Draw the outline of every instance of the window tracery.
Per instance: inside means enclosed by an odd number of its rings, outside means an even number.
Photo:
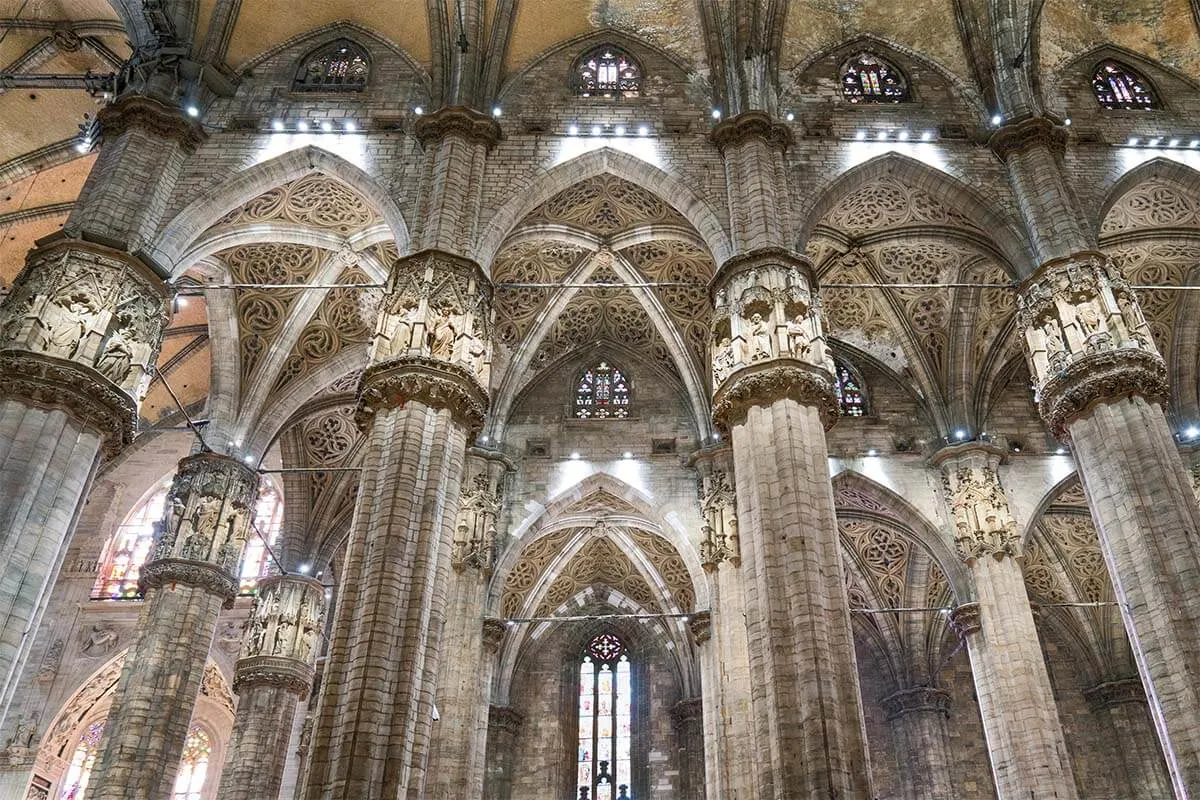
[[[891,103],[906,102],[910,100],[909,88],[906,79],[899,69],[877,55],[867,52],[863,52],[848,60],[843,66],[841,73],[841,83],[843,95],[849,102],[857,104],[866,103]]]
[[[863,417],[867,411],[867,405],[863,382],[854,369],[840,359],[835,359],[835,392],[838,402],[840,416]]]
[[[301,62],[294,80],[293,89],[299,91],[361,91],[366,85],[369,75],[369,56],[364,48],[347,39],[339,39],[311,53]]]
[[[596,96],[609,97],[639,97],[642,92],[642,70],[640,64],[631,56],[619,48],[609,45],[604,45],[588,52],[576,62],[573,75],[574,88],[578,95],[586,97]]]
[[[596,419],[625,418],[629,416],[631,401],[631,390],[629,381],[621,370],[604,361],[600,361],[597,365],[586,370],[580,378],[576,386],[574,404],[574,417],[582,419]]]
[[[140,599],[138,580],[141,569],[153,548],[156,524],[163,519],[165,502],[171,482],[167,479],[136,507],[119,527],[106,547],[93,595],[94,599],[117,600]],[[270,478],[264,476],[260,484],[253,532],[245,545],[238,575],[241,594],[254,594],[259,579],[270,573],[268,546],[273,546],[282,528],[283,505],[281,492]]]
[[[632,776],[632,689],[631,662],[624,644],[616,635],[605,633],[594,637],[586,649],[579,666],[579,737],[577,765],[577,791],[580,800],[617,800],[627,797]]]
[[[1160,107],[1150,84],[1137,73],[1125,65],[1113,60],[1106,60],[1098,65],[1092,79],[1093,92],[1101,106],[1108,109],[1154,110]]]
[[[201,800],[212,750],[211,740],[207,732],[198,725],[192,725],[187,736],[171,800]]]
[[[105,724],[103,719],[89,725],[77,744],[59,792],[59,800],[81,800],[87,787],[88,781],[100,748],[100,743]]]

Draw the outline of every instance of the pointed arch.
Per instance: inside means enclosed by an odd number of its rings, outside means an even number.
[[[178,276],[188,265],[181,260],[189,246],[223,215],[265,192],[310,174],[319,173],[343,182],[361,194],[375,207],[386,222],[401,253],[407,251],[410,243],[408,226],[395,202],[378,182],[362,169],[337,155],[314,145],[306,145],[250,167],[237,173],[221,184],[203,193],[174,217],[164,228],[153,247],[156,259],[169,266],[173,276]]]
[[[605,174],[609,174],[630,182],[656,195],[686,218],[697,230],[716,263],[720,264],[732,255],[732,247],[724,226],[710,205],[680,179],[637,157],[608,147],[602,147],[540,171],[528,185],[516,187],[509,198],[497,209],[480,237],[477,252],[479,262],[490,267],[507,236],[525,216],[546,201],[579,182]]]
[[[1059,498],[1063,494],[1077,485],[1082,487],[1081,475],[1073,469],[1069,474],[1057,481],[1043,496],[1032,514],[1030,514],[1024,528],[1021,532],[1021,540],[1022,548],[1029,541],[1041,519]],[[1090,515],[1090,509],[1086,512]]]
[[[303,57],[304,53],[311,52],[342,38],[350,39],[369,50],[374,46],[400,58],[415,76],[419,78],[427,94],[432,81],[418,60],[412,56],[400,45],[371,28],[349,20],[338,20],[300,33],[262,52],[243,63],[235,66],[236,71],[254,70],[263,63],[292,49],[302,50],[296,54],[298,59]]]
[[[1136,166],[1119,175],[1107,189],[1095,222],[1095,233],[1099,238],[1101,227],[1115,205],[1127,194],[1145,182],[1153,180],[1164,180],[1177,185],[1182,190],[1200,199],[1200,171],[1188,165],[1172,159],[1159,156]]]
[[[815,226],[843,199],[855,191],[886,175],[914,187],[923,189],[937,196],[972,220],[980,229],[989,233],[991,238],[980,242],[986,246],[990,245],[999,251],[1007,271],[1015,278],[1030,270],[1035,261],[1029,242],[1014,224],[972,188],[957,178],[910,157],[894,152],[888,152],[860,164],[841,174],[824,187],[807,213],[800,235],[800,242],[806,242]]]

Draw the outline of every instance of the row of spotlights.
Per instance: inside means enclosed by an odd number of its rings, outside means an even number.
[[[592,124],[588,130],[588,135],[594,137],[609,136],[622,137],[627,135],[629,131],[625,125],[616,125],[611,128],[611,132],[604,126],[597,124]],[[572,123],[568,128],[568,136],[577,136],[581,134],[581,127],[577,124]],[[648,136],[650,133],[650,127],[645,124],[637,126],[636,133],[639,136]]]
[[[904,142],[916,139],[922,142],[932,142],[935,138],[935,133],[931,130],[922,131],[919,136],[914,137],[913,133],[906,129],[892,130],[880,130],[872,134],[863,128],[856,132],[855,137],[856,141],[866,141],[872,139],[876,141],[897,141]]]
[[[1200,148],[1200,138],[1192,138],[1185,143],[1184,139],[1177,137],[1151,137],[1144,140],[1140,137],[1132,136],[1127,140],[1126,145],[1130,147],[1164,148]]]
[[[338,126],[331,120],[324,120],[317,122],[311,122],[307,120],[298,120],[293,123],[295,131],[305,133],[315,130],[325,133],[334,133]],[[282,119],[276,119],[271,122],[271,127],[274,132],[287,132],[290,123]],[[351,133],[358,131],[357,123],[352,120],[343,120],[340,127],[342,132]]]

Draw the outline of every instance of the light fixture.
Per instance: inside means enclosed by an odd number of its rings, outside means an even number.
[[[907,141],[909,138],[909,132],[906,130],[902,130],[898,132],[897,137],[900,141]]]
[[[308,122],[304,121],[299,121],[297,124],[297,130],[301,132],[306,132],[309,130],[309,126]]]
[[[579,460],[581,456],[580,457],[580,453],[576,452],[572,452],[570,455],[570,459],[573,460]]]
[[[82,154],[86,154],[90,149],[90,142],[85,140],[81,140],[75,145],[75,149]]]
[[[413,111],[417,116],[423,115],[424,111],[422,106],[419,105],[414,107]]]
[[[183,308],[187,306],[187,296],[178,295],[176,298],[176,303],[179,308]]]
[[[642,124],[644,125],[639,126],[638,131],[638,136],[645,136],[649,135],[649,126]]]
[[[627,451],[623,453],[623,458],[626,459],[631,459],[633,456],[632,452],[628,451]]]
[[[1140,141],[1139,137],[1133,136],[1126,141],[1129,146],[1135,146],[1139,145]]]
[[[602,133],[602,129],[600,125],[593,125],[590,130],[591,136],[595,137],[599,137]]]
[[[1003,118],[1000,114],[996,114],[991,117],[991,124],[994,126],[999,126],[1003,122]]]
[[[1168,145],[1170,147],[1175,147],[1179,146],[1180,142],[1179,138],[1173,138],[1169,140]]]
[[[1200,428],[1194,425],[1192,425],[1185,429],[1184,434],[1187,439],[1194,439],[1200,436]]]
[[[795,117],[794,113],[789,111],[784,118],[789,122],[795,121]]]
[[[614,134],[619,137],[625,135],[626,131],[625,126],[621,125],[617,125],[614,129]]]
[[[933,137],[933,131],[924,131],[921,136],[921,140],[925,142],[932,141]]]
[[[1194,139],[1189,142],[1189,147],[1194,148],[1200,147],[1200,139]]]
[[[332,132],[333,128],[332,122],[325,120],[320,123],[321,130],[326,133]]]
[[[856,132],[855,136],[856,140],[862,141],[867,138],[867,132],[861,129]]]
[[[877,455],[877,450],[873,448],[872,448],[867,451],[867,456],[872,457],[878,456]]]
[[[499,106],[495,106],[492,110],[492,115],[494,118],[498,118],[502,116],[502,110]]]
[[[1155,147],[1159,145],[1161,141],[1161,137],[1154,137],[1149,140],[1147,144],[1151,147]]]
[[[244,460],[247,464],[251,464],[255,461],[253,455],[245,455]]]
[[[1067,117],[1068,118],[1064,118],[1063,122],[1064,126],[1068,126],[1067,127],[1071,126],[1072,122],[1071,118]]]
[[[357,131],[357,127],[356,123],[352,120],[346,120],[343,126],[345,131],[352,133]]]
[[[1055,452],[1056,452],[1056,455],[1064,455],[1066,454],[1066,450],[1062,447],[1058,447]]]
[[[888,139],[889,133],[886,131],[879,131],[876,135],[876,139],[879,141],[884,141]]]
[[[312,566],[306,563],[299,566],[298,570],[301,574],[305,575],[309,574]]]
[[[955,438],[960,441],[964,440],[967,436],[967,432],[963,429],[959,429],[954,432]]]
[[[721,119],[722,113],[720,109],[714,108],[711,113],[712,118],[715,120]]]
[[[195,118],[199,117],[200,111],[198,107],[194,104],[188,104],[185,109],[188,116]]]
[[[281,132],[285,130],[285,126],[283,121],[279,119],[275,119],[271,124],[272,129],[276,132]]]
[[[578,125],[574,124],[571,124],[568,129],[568,133],[570,136],[574,136],[578,135],[579,131]]]
[[[480,441],[485,443],[489,440],[489,436],[485,434],[480,437]]]

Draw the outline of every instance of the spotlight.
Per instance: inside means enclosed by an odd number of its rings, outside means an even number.
[[[719,109],[714,108],[711,113],[712,118],[715,120],[721,119],[722,114]]]
[[[1200,428],[1194,425],[1192,425],[1185,429],[1184,434],[1187,439],[1194,439],[1200,436]]]
[[[502,115],[502,110],[499,106],[495,106],[492,110],[492,116],[495,118],[500,118]]]
[[[879,131],[876,135],[876,139],[879,141],[884,141],[888,139],[889,133],[886,131]]]
[[[90,149],[90,143],[85,140],[79,142],[74,146],[78,153],[84,154],[88,153]]]
[[[244,461],[248,464],[252,464],[254,463],[254,459],[253,455],[247,455],[244,457]]]
[[[1189,148],[1195,148],[1200,147],[1200,140],[1194,139],[1189,142]]]
[[[570,459],[573,460],[579,460],[581,456],[578,452],[572,452],[570,455]]]
[[[909,132],[906,130],[902,130],[898,132],[897,137],[900,141],[907,141],[909,138]]]
[[[481,442],[485,442],[489,441],[489,436],[487,435],[483,435],[479,438]]]
[[[568,129],[568,134],[571,136],[576,136],[579,132],[579,127],[575,124],[571,124]]]
[[[1137,137],[1130,137],[1127,141],[1128,146],[1138,146],[1140,143],[1140,139]]]
[[[424,111],[422,106],[419,105],[414,107],[413,111],[417,116],[423,115]]]
[[[638,136],[645,136],[649,135],[649,127],[646,125],[641,125],[638,129]]]
[[[1161,137],[1155,137],[1150,139],[1147,144],[1151,147],[1155,147],[1159,145],[1161,141]]]
[[[179,308],[183,308],[187,306],[187,296],[177,296],[176,303]]]
[[[1010,441],[1010,448],[1011,452],[1016,453],[1020,453],[1023,448],[1022,442],[1016,440]]]
[[[991,124],[994,126],[999,126],[1003,121],[1002,116],[998,114],[991,116]]]
[[[326,120],[320,123],[321,131],[327,133],[332,132],[333,128],[333,125],[330,121]]]
[[[627,451],[623,453],[623,458],[626,459],[632,459],[633,455],[632,452]]]
[[[309,126],[308,122],[304,121],[299,121],[297,124],[297,130],[301,132],[306,132],[309,130]]]
[[[1063,124],[1068,127],[1071,126],[1072,122],[1071,118],[1068,117],[1064,119]]]
[[[198,107],[194,104],[189,104],[185,109],[188,116],[195,118],[199,117],[200,111]]]
[[[1180,142],[1179,138],[1173,138],[1169,140],[1168,145],[1170,147],[1175,147],[1179,146]]]
[[[310,565],[306,563],[299,566],[298,570],[301,574],[306,575],[310,573],[311,567]]]
[[[614,128],[614,134],[619,137],[624,136],[626,132],[626,128],[622,125],[619,125]]]
[[[602,132],[602,127],[599,125],[593,125],[590,130],[591,136],[597,137],[601,136]]]
[[[357,131],[357,127],[356,123],[352,120],[345,120],[343,127],[346,132],[352,133]]]
[[[281,132],[285,130],[285,126],[283,121],[279,119],[275,119],[271,125],[272,129],[276,132]]]
[[[924,131],[921,136],[921,140],[924,142],[932,141],[933,137],[932,131]]]
[[[856,132],[855,136],[856,140],[862,141],[867,138],[867,132],[861,129]]]
[[[955,438],[960,441],[964,440],[967,436],[967,432],[963,429],[959,429],[954,432]]]
[[[796,119],[794,113],[789,111],[786,115],[785,118],[788,122],[792,122]]]
[[[878,456],[877,455],[877,450],[873,448],[867,451],[867,456],[872,457]]]
[[[1066,449],[1062,447],[1058,447],[1055,452],[1056,454],[1061,456],[1066,454]]]

